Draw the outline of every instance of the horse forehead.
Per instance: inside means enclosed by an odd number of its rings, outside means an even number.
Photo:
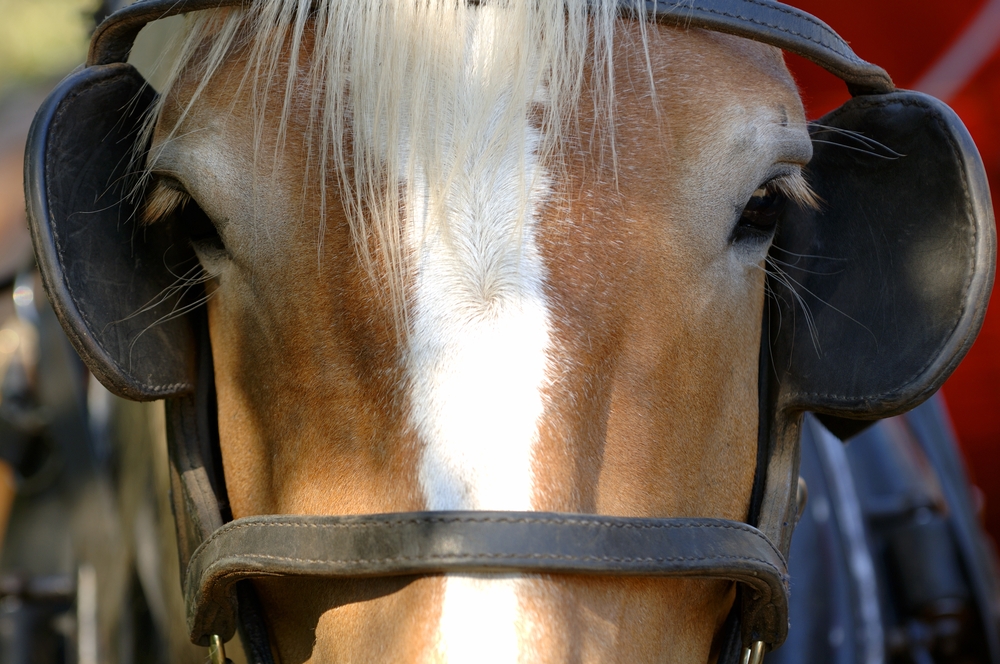
[[[777,151],[776,143],[799,147],[790,151],[799,155],[809,148],[802,103],[779,49],[745,39],[698,29],[683,29],[654,25],[644,38],[642,26],[636,20],[625,24],[615,51],[615,75],[626,85],[616,84],[616,142],[638,147],[625,152],[621,164],[637,159],[648,172],[650,149],[670,147],[659,156],[667,163],[719,161],[734,153],[747,162],[761,159],[761,154]],[[240,84],[244,77],[235,75],[246,66],[245,53],[238,48],[214,77],[215,83],[203,88],[192,106],[187,106],[192,94],[202,83],[198,76],[182,75],[169,92],[168,102],[164,106],[153,143],[185,116],[170,142],[161,146],[163,162],[176,161],[197,178],[215,184],[214,189],[244,182],[246,173],[257,164],[255,136],[266,144],[279,123],[270,123],[261,135],[251,130],[250,103],[243,103],[253,87]],[[294,136],[300,115],[307,112],[308,100],[294,97],[290,128]],[[670,135],[665,145],[656,131]],[[270,95],[272,103],[283,95]],[[787,161],[803,161],[797,155]],[[277,187],[270,190],[280,197]],[[198,129],[189,134],[188,126]]]
[[[664,185],[689,187],[693,177],[700,188],[722,187],[716,194],[723,195],[732,187],[742,188],[742,180],[758,178],[775,163],[806,165],[812,152],[802,103],[792,77],[785,66],[781,50],[746,39],[704,31],[661,27],[648,35],[648,51],[642,52],[640,39],[624,40],[617,63],[624,67],[616,93],[617,126],[615,133],[620,165],[637,186],[650,186],[650,181],[656,181],[655,190],[664,193]],[[650,94],[650,73],[654,92]]]
[[[718,134],[718,125],[746,126],[768,124],[805,126],[805,113],[798,91],[779,49],[747,39],[698,29],[683,29],[659,26],[648,39],[648,51],[640,57],[627,57],[629,81],[638,81],[636,68],[650,68],[655,92],[651,95],[639,85],[632,85],[624,104],[632,103],[635,110],[649,114],[653,110],[652,96],[669,119],[668,129],[673,132]]]
[[[625,22],[619,37],[615,57],[616,75],[628,85],[616,85],[616,106],[626,108],[631,104],[647,114],[654,111],[652,102],[665,102],[667,112],[681,128],[688,115],[688,127],[709,127],[712,123],[704,111],[711,109],[709,116],[717,116],[719,110],[758,114],[766,105],[769,116],[782,122],[805,123],[804,109],[795,84],[786,66],[780,49],[747,39],[699,29],[687,29],[652,24],[652,30],[636,21]],[[172,129],[183,116],[183,124],[197,126],[200,133],[214,128],[221,134],[226,123],[244,124],[249,118],[251,88],[239,74],[247,65],[246,47],[234,49],[213,78],[213,84],[205,87],[195,68],[181,75],[169,91],[157,125]],[[289,122],[293,125],[306,125],[305,117],[313,99],[300,85],[291,100]],[[305,56],[315,46],[310,32],[301,45]],[[191,95],[200,88],[199,97],[192,106],[187,105]],[[275,103],[283,95],[269,95],[269,103]],[[279,57],[284,62],[289,56],[287,46]],[[226,136],[225,141],[231,145],[235,136]],[[655,89],[651,92],[647,83],[651,78]]]
[[[658,26],[649,57],[651,66],[658,75],[666,77],[663,82],[691,94],[710,95],[714,91],[720,94],[726,94],[779,96],[792,105],[798,98],[797,88],[784,62],[783,52],[778,48],[749,39],[700,29],[685,29],[663,26]],[[656,41],[664,42],[668,48],[656,49]]]

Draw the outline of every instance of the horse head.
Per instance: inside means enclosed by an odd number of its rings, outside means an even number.
[[[806,408],[835,417],[870,419],[910,408],[935,390],[967,348],[981,320],[994,244],[978,158],[951,112],[932,101],[896,92],[882,70],[862,62],[822,24],[773,3],[741,3],[775,13],[776,25],[712,7],[685,9],[611,2],[394,3],[188,1],[189,15],[172,75],[157,99],[120,60],[157,0],[149,0],[96,34],[87,82],[69,82],[40,115],[36,182],[45,182],[65,105],[92,98],[96,123],[113,87],[128,119],[108,126],[140,146],[115,160],[115,202],[146,254],[121,264],[119,281],[138,270],[157,271],[126,304],[102,282],[101,303],[117,298],[102,328],[81,301],[52,218],[81,224],[78,210],[49,212],[71,197],[34,184],[36,243],[53,248],[42,272],[74,341],[106,384],[130,398],[173,397],[173,438],[205,442],[175,443],[175,488],[196,640],[206,640],[230,605],[202,598],[197,574],[212,575],[212,547],[253,530],[259,515],[303,515],[304,521],[270,521],[267,547],[249,538],[232,574],[255,578],[239,598],[242,620],[263,623],[279,661],[710,661],[730,658],[743,606],[743,642],[776,645],[784,635],[782,560],[796,515],[797,425]],[[434,568],[433,555],[351,558],[361,578],[295,572],[347,564],[321,548],[310,558],[307,529],[361,529],[349,516],[405,513],[377,526],[435,531],[439,545],[456,521],[499,523],[490,533],[512,532],[538,511],[567,528],[734,531],[760,539],[778,589],[770,600],[733,582],[744,556],[706,540],[685,555],[594,554],[582,538],[560,552],[524,553],[500,575],[468,560],[512,557],[492,549]],[[811,130],[778,46],[800,51],[842,73],[860,102]],[[925,144],[931,135],[951,180],[920,201],[891,190],[894,181],[913,184],[927,160],[898,165],[905,137]],[[879,204],[895,243],[861,246]],[[929,286],[923,266],[962,245],[953,270]],[[353,536],[353,551],[382,551],[380,537]],[[856,285],[874,282],[893,296],[858,298]],[[929,322],[909,336],[898,334],[900,315]],[[768,636],[756,632],[756,601],[766,605]],[[792,38],[785,19],[824,38]],[[725,558],[722,574],[691,566]],[[928,220],[913,240],[913,207]],[[881,250],[908,269],[881,268]],[[280,556],[282,532],[297,544]],[[371,571],[391,562],[393,577]]]

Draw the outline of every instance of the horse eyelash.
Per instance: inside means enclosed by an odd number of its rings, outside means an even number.
[[[815,210],[820,209],[821,199],[813,190],[800,171],[778,177],[768,183],[768,186],[773,187],[790,200],[804,208]]]
[[[141,224],[150,225],[160,222],[178,209],[182,209],[191,200],[191,196],[187,192],[167,184],[158,179],[153,186],[152,190],[147,194],[141,216]]]

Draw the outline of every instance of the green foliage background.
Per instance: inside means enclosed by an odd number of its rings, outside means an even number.
[[[98,0],[0,0],[0,92],[20,83],[61,76],[83,62],[90,32],[93,28],[93,14],[99,4]]]

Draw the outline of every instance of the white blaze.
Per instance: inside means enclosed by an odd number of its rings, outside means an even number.
[[[472,139],[482,142],[482,151],[474,143],[444,194],[448,233],[427,218],[428,184],[420,169],[408,185],[416,196],[418,210],[408,210],[407,241],[414,267],[408,362],[411,420],[423,446],[418,476],[429,510],[532,510],[532,452],[544,406],[549,328],[542,261],[537,248],[535,214],[550,189],[547,178],[536,157],[540,134],[525,118],[523,139],[487,147],[491,127],[483,126]],[[446,662],[517,662],[522,621],[516,593],[521,582],[515,577],[448,576],[434,657]],[[470,62],[454,113],[482,104],[479,80],[489,68],[476,59],[495,27],[496,13],[480,10],[470,40]],[[495,102],[490,116],[500,123],[506,109],[503,101]]]

